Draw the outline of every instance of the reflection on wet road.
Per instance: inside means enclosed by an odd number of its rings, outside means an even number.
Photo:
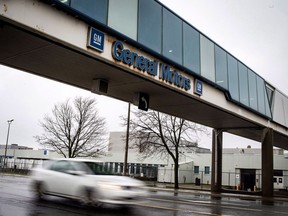
[[[116,206],[108,205],[97,207],[81,207],[77,202],[61,198],[48,197],[43,201],[37,203],[30,188],[30,179],[26,177],[0,175],[0,216],[73,216],[86,215],[125,216],[133,215],[142,216],[173,216],[208,215],[282,215],[288,215],[288,200],[279,200],[267,203],[271,205],[264,205],[260,199],[246,196],[245,197],[225,195],[219,196],[213,196],[209,193],[197,192],[192,192],[186,193],[182,192],[176,193],[169,191],[157,191],[151,192],[149,198],[139,205],[128,208],[121,208]]]

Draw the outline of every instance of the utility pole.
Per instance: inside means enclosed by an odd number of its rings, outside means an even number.
[[[7,121],[8,123],[8,129],[6,143],[5,147],[4,162],[4,168],[6,166],[7,168],[7,163],[6,165],[7,161],[6,159],[7,151],[8,141],[9,137],[10,127],[11,123],[15,120],[13,119]]]
[[[128,112],[127,123],[126,138],[125,152],[124,165],[123,175],[126,176],[127,174],[127,163],[128,157],[129,141],[129,136],[130,120],[130,103],[128,103]]]

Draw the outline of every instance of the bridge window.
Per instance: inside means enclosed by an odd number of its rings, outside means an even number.
[[[265,81],[259,76],[257,76],[257,86],[258,104],[258,111],[263,114],[269,117],[271,117],[271,104],[269,104],[269,95],[267,91],[267,85],[265,89]],[[271,99],[272,101],[272,98]]]
[[[183,25],[183,65],[194,72],[195,73],[200,74],[200,36],[199,32],[195,30],[195,29],[184,22]]]
[[[266,85],[264,80],[217,45],[179,17],[156,0],[71,0],[54,0],[56,7],[60,4],[66,5],[62,9],[75,15],[85,19],[90,18],[94,22],[95,27],[100,23],[107,25],[113,29],[148,48],[153,51],[160,54],[165,58],[160,61],[168,59],[185,67],[180,70],[191,71],[204,77],[222,87],[229,90],[230,95],[233,100],[238,102],[260,112],[268,117],[272,116],[271,111],[273,96],[275,90],[271,85]]]
[[[108,16],[108,26],[114,29],[136,41],[137,39],[137,21],[138,5],[138,1],[132,0],[111,0],[109,1]]]
[[[268,99],[270,106],[272,106],[272,102],[273,98],[274,88],[271,86],[267,84],[266,85],[266,90]]]
[[[239,101],[239,89],[238,74],[238,70],[237,61],[235,58],[228,54],[227,58],[228,64],[228,85],[230,94],[233,100]]]
[[[176,62],[177,63],[182,64],[182,20],[169,11],[167,9],[163,8],[163,41],[162,54],[166,57]]]
[[[258,111],[263,114],[265,115],[265,98],[264,100],[265,94],[264,85],[264,81],[261,77],[257,76],[256,80],[257,84],[257,88],[258,100]]]
[[[138,42],[139,42],[156,52],[161,53],[161,49],[162,29],[162,7],[158,3],[153,0],[139,0],[139,8],[138,29]]]
[[[107,24],[107,16],[108,4],[108,0],[96,0],[98,1],[92,0],[84,0],[86,1],[80,0],[71,0],[71,7],[80,12],[90,17],[91,18],[104,24]]]
[[[226,89],[228,89],[228,85],[227,81],[228,77],[227,72],[227,55],[225,51],[219,47],[217,46],[215,46],[215,50],[216,72],[216,84],[217,84],[222,87]]]
[[[240,102],[243,104],[249,106],[248,93],[248,76],[247,67],[241,63],[239,61],[239,84]]]
[[[258,110],[257,92],[257,90],[256,75],[253,71],[249,70],[248,71],[248,75],[249,91],[249,97],[250,107],[255,110]]]
[[[214,82],[215,82],[215,64],[214,43],[206,38],[205,36],[201,35],[200,36],[200,43],[201,69],[201,75],[206,78]]]
[[[264,100],[265,104],[265,110],[266,116],[271,117],[271,109],[268,98],[267,93],[266,91],[268,90],[266,88]]]

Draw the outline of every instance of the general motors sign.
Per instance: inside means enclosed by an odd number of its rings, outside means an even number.
[[[104,48],[104,45],[105,37],[104,33],[92,27],[90,27],[88,42],[87,46],[97,50],[101,52],[103,52]]]

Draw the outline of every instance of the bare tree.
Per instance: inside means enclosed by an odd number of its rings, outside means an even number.
[[[177,189],[179,188],[178,178],[179,164],[179,158],[180,154],[185,153],[186,148],[191,148],[195,149],[198,145],[197,143],[199,139],[199,134],[209,134],[209,133],[206,127],[191,122],[183,119],[172,116],[155,111],[144,112],[140,110],[132,112],[134,117],[130,121],[130,136],[131,142],[136,146],[139,151],[140,155],[145,158],[153,156],[158,156],[162,158],[169,156],[171,157],[174,163],[174,188]]]
[[[44,131],[42,135],[38,136],[35,136],[36,141],[41,145],[47,148],[51,148],[65,157],[71,158],[76,157],[86,157],[95,156],[101,153],[106,146],[105,141],[105,119],[99,116],[96,106],[96,100],[87,98],[77,97],[72,101],[68,100],[66,102],[55,105],[52,111],[52,116],[45,115],[44,119],[40,124]]]

